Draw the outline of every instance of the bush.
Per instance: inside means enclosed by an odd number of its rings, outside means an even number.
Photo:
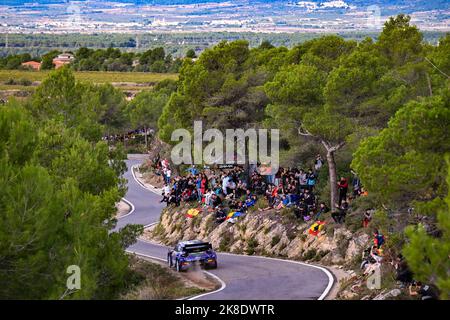
[[[347,215],[345,221],[345,225],[350,232],[354,233],[362,228],[362,223],[363,217],[362,213],[358,211],[359,212],[351,212],[353,213]]]
[[[303,259],[306,260],[310,260],[314,259],[317,253],[316,249],[314,248],[311,249],[307,251],[303,254]]]
[[[268,203],[267,199],[261,197],[259,198],[258,198],[254,206],[249,208],[250,213],[251,212],[255,211],[259,209],[263,209],[268,207]],[[245,197],[244,195],[244,199],[245,201]]]
[[[258,245],[258,243],[256,239],[252,238],[247,241],[247,247],[246,254],[248,255],[252,255],[256,252],[256,248]]]
[[[315,261],[319,261],[327,255],[330,251],[328,250],[320,250],[316,255],[314,258]]]
[[[205,229],[207,234],[209,234],[215,227],[215,216],[212,214],[205,219],[207,219],[205,225]]]
[[[273,247],[277,245],[280,241],[281,240],[280,236],[276,235],[273,238],[272,236],[271,246]]]
[[[379,205],[375,197],[374,193],[370,193],[366,196],[361,196],[356,198],[352,201],[351,206],[354,211],[358,210],[359,211],[364,212],[367,210],[375,208],[379,206]]]
[[[298,219],[295,215],[293,209],[289,208],[285,208],[281,209],[280,213],[283,220],[283,223],[296,222],[294,223],[298,222]]]
[[[221,240],[219,244],[219,251],[229,251],[229,247],[233,240],[233,237],[231,233],[229,232],[228,232],[224,234],[222,239]]]
[[[28,79],[23,78],[19,80],[19,84],[23,86],[30,86],[32,83],[32,81]]]

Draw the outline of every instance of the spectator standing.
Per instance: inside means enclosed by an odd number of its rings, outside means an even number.
[[[317,179],[315,172],[314,174],[312,170],[309,170],[307,176],[307,184],[308,190],[313,191],[316,183],[316,177]]]
[[[314,165],[314,169],[317,171],[319,171],[323,165],[323,160],[320,154],[319,153],[316,157]]]
[[[358,197],[361,193],[361,182],[359,178],[356,174],[356,173],[352,171],[353,177],[352,181],[353,193],[354,198]]]
[[[169,168],[168,167],[165,171],[165,179],[167,184],[170,184],[171,180],[171,169]]]
[[[299,179],[300,189],[305,190],[307,187],[307,174],[301,169],[298,176],[299,176]]]
[[[372,219],[372,216],[373,210],[370,209],[365,211],[363,219],[363,223],[362,223],[364,228],[367,228],[369,224],[369,223]]]
[[[348,182],[346,178],[342,177],[338,183],[339,198],[338,205],[340,206],[342,202],[342,201],[346,200],[348,189]]]

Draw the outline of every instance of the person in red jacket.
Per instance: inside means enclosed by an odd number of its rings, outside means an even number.
[[[339,199],[338,205],[340,206],[342,202],[346,200],[348,188],[348,182],[346,178],[342,177],[338,183]]]

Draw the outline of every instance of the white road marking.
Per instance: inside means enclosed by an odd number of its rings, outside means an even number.
[[[125,198],[122,198],[122,200],[128,204],[131,208],[129,213],[126,214],[121,216],[122,217],[118,217],[118,219],[120,219],[130,215],[135,211],[135,208],[133,203]]]

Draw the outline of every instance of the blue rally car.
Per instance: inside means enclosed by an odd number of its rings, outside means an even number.
[[[192,240],[190,241],[183,241],[178,243],[175,248],[169,251],[167,256],[167,260],[169,267],[174,267],[179,272],[186,270],[190,267],[197,265],[200,265],[201,267],[214,269],[217,268],[217,257],[216,253],[212,249],[212,247],[210,243],[197,240]]]

